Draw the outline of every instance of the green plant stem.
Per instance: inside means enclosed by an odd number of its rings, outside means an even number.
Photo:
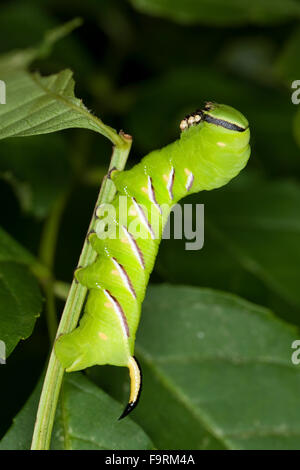
[[[54,349],[52,349],[41,394],[33,436],[31,450],[49,450],[52,431],[58,399],[63,377],[64,370],[55,355]],[[56,337],[71,331],[76,327],[87,291],[85,287],[73,280],[60,322],[57,332]],[[114,147],[109,169],[116,167],[119,170],[123,170],[125,166],[131,146],[132,140],[130,135],[119,133],[122,143]],[[111,201],[115,193],[115,189],[114,185],[110,179],[105,178],[101,187],[96,206],[102,203]],[[86,266],[93,262],[97,255],[85,239],[78,265],[82,266]],[[95,228],[96,219],[93,215],[88,231],[88,233]]]

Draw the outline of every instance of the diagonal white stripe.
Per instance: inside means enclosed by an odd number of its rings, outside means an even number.
[[[112,258],[112,260],[120,275],[126,287],[130,292],[134,298],[136,298],[136,294],[130,279],[124,267],[118,263],[118,261],[114,258]]]
[[[169,194],[171,200],[173,200],[173,189],[174,179],[175,171],[174,167],[172,167],[170,172],[168,181],[167,186],[167,187]]]
[[[148,178],[148,193],[150,201],[156,206],[160,213],[161,215],[162,213],[162,212],[161,208],[156,199],[155,194],[154,188],[152,183],[152,179],[149,175]]]
[[[136,210],[138,213],[140,219],[143,224],[147,229],[150,234],[152,239],[154,239],[156,238],[152,228],[143,210],[139,204],[137,202],[133,196],[132,198],[131,198]]]
[[[191,172],[188,176],[187,182],[186,185],[186,189],[188,192],[191,188],[193,184],[194,178],[193,172],[192,174]]]
[[[119,303],[116,299],[116,298],[112,296],[108,290],[104,289],[104,293],[113,306],[114,310],[118,317],[120,321],[120,322],[124,335],[125,336],[129,337],[129,330],[127,321],[124,313]]]
[[[123,230],[130,244],[134,254],[136,258],[144,271],[145,267],[145,263],[144,260],[143,255],[134,238],[132,234],[128,232],[127,228],[126,227],[122,225]]]

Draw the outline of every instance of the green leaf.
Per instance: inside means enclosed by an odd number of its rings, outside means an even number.
[[[206,289],[178,286],[150,286],[144,305],[141,326],[138,334],[136,355],[142,363],[144,370],[144,390],[134,416],[153,440],[156,447],[165,449],[184,448],[272,449],[299,449],[300,411],[298,406],[300,386],[299,367],[291,363],[291,343],[299,337],[299,331],[273,316],[270,311],[232,295]]]
[[[184,202],[205,203],[205,240],[203,250],[189,251],[184,250],[184,241],[165,241],[161,247],[157,267],[160,274],[167,280],[182,283],[205,284],[206,270],[210,281],[215,276],[215,280],[225,277],[224,281],[218,284],[218,287],[227,288],[230,279],[234,279],[235,273],[241,268],[259,280],[299,312],[300,302],[299,280],[300,252],[300,226],[299,222],[300,190],[299,185],[290,181],[271,182],[261,179],[249,178],[241,174],[238,179],[224,188],[212,192],[199,194]],[[291,320],[299,322],[299,315],[288,311],[281,313]],[[176,265],[174,265],[174,256],[176,252]],[[234,270],[230,269],[234,264]]]
[[[26,267],[16,263],[0,261],[0,303],[1,307],[0,326],[0,339],[5,342],[6,348],[6,357],[10,354],[20,340],[25,339],[31,335],[35,322],[41,311],[42,305],[42,299],[40,291],[35,278],[31,275]]]
[[[102,134],[111,139],[118,140],[118,136],[113,129],[103,124],[102,121],[89,112],[81,100],[76,98],[74,94],[74,88],[75,84],[72,76],[73,74],[71,70],[64,70],[56,74],[46,77],[42,77],[39,73],[31,74],[25,71],[13,73],[7,77],[3,77],[7,80],[6,97],[7,104],[0,107],[0,139],[16,136],[24,136],[35,135],[53,132],[69,128],[85,128],[93,130]]]
[[[29,268],[44,275],[46,274],[33,256],[24,248],[0,227],[0,340],[4,341],[6,345],[6,356],[8,357],[20,340],[28,338],[32,333],[36,320],[40,313],[42,308],[42,296],[37,282],[29,270]]]
[[[281,0],[253,0],[250,2],[243,0],[200,0],[196,1],[192,0],[131,0],[131,3],[139,10],[143,12],[177,21],[183,23],[200,23],[218,25],[235,25],[252,23],[265,24],[288,20],[300,16],[300,6],[298,1],[294,0],[288,0],[283,3]]]
[[[140,427],[129,418],[122,421],[117,420],[123,407],[79,373],[73,373],[65,377],[53,432],[51,449],[68,450],[96,450],[111,449],[115,450],[150,449],[154,447],[150,440]],[[19,450],[30,448],[35,418],[41,386],[41,381],[23,408],[16,417],[12,426],[2,440],[0,444],[0,450],[10,449]]]

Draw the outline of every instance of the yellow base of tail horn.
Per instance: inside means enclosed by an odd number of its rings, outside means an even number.
[[[132,356],[129,361],[128,365],[130,378],[130,394],[129,401],[119,419],[120,420],[127,416],[136,406],[138,403],[141,391],[142,385],[142,374],[140,366],[136,358]]]

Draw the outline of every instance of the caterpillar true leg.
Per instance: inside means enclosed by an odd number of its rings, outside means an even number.
[[[73,332],[62,336],[56,341],[55,350],[60,361],[67,371],[79,370],[95,365],[109,364],[117,366],[128,367],[131,385],[129,402],[120,418],[125,417],[137,404],[141,388],[141,370],[134,356],[135,336],[140,317],[141,308],[150,274],[153,268],[164,226],[173,205],[186,195],[223,186],[239,173],[246,164],[250,155],[249,137],[250,133],[247,119],[236,110],[228,106],[209,102],[204,108],[186,117],[180,124],[181,132],[180,139],[162,149],[151,152],[129,171],[122,172],[112,169],[107,176],[116,184],[117,193],[111,205],[115,215],[113,220],[117,235],[100,238],[93,232],[89,232],[88,239],[98,256],[92,265],[75,270],[76,279],[88,288],[89,292],[84,313],[79,325]],[[139,237],[135,228],[139,225],[144,227],[145,238]],[[160,222],[157,228],[149,218],[153,211]],[[100,217],[100,207],[96,211],[96,217]]]

